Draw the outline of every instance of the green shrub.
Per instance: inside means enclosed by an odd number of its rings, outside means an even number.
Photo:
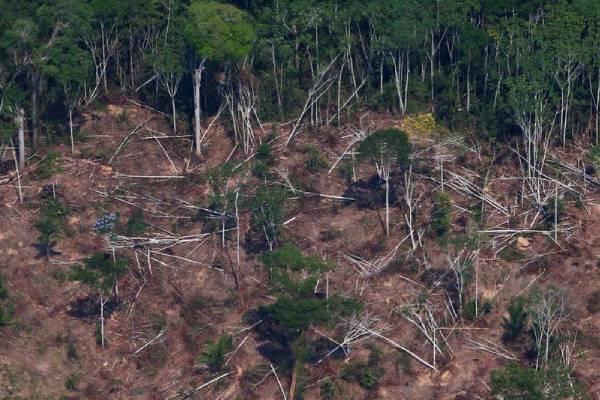
[[[284,208],[287,197],[285,190],[278,186],[263,185],[256,190],[255,196],[249,202],[248,207],[251,212],[251,231],[249,235],[260,235],[260,239],[264,241],[267,249],[272,250],[276,245],[278,241],[281,225],[284,221]],[[262,250],[261,246],[257,244],[256,249],[250,249],[251,251],[256,250]]]
[[[529,368],[524,368],[515,363],[510,363],[504,369],[492,371],[491,378],[491,390],[492,394],[497,395],[506,400],[541,400],[545,399],[542,389],[542,382],[539,375],[535,369]]]
[[[503,260],[507,262],[513,262],[523,260],[525,256],[517,249],[512,246],[507,246],[501,250],[498,254],[499,257]]]
[[[560,223],[565,212],[565,203],[563,199],[555,197],[553,197],[548,200],[548,202],[543,208],[543,223],[548,227],[554,227],[555,222]]]
[[[491,312],[493,308],[493,305],[491,301],[487,299],[482,302],[478,303],[477,317],[475,311],[475,299],[470,299],[472,300],[467,301],[463,307],[462,316],[466,319],[473,322],[476,318],[480,318]]]
[[[257,149],[254,162],[252,168],[252,174],[262,179],[267,179],[270,175],[270,170],[275,161],[275,157],[272,153],[272,147],[267,143],[261,143]]]
[[[218,340],[206,342],[203,352],[198,358],[201,363],[205,364],[213,371],[220,371],[224,364],[227,353],[230,352],[233,346],[233,341],[231,336],[225,334],[220,336]]]
[[[74,343],[72,342],[68,342],[66,348],[66,354],[68,359],[71,360],[77,360],[79,357],[79,353],[78,355],[77,349]]]
[[[587,297],[587,307],[586,307],[589,313],[594,314],[600,312],[600,290],[597,290],[593,292]]]
[[[312,173],[315,173],[320,171],[329,167],[329,162],[317,146],[310,146],[308,149],[308,158],[306,162],[306,169]]]
[[[3,277],[0,277],[0,327],[8,325],[10,322],[11,316],[9,312],[5,311],[4,302],[8,297],[8,291],[5,286]]]
[[[406,133],[397,129],[383,129],[375,132],[359,143],[358,150],[360,160],[370,160],[374,163],[381,164],[396,163],[400,165],[404,165],[408,163],[411,152],[411,146]]]
[[[333,400],[336,398],[337,390],[336,386],[330,378],[325,378],[320,387],[320,394],[321,400]]]
[[[39,179],[51,179],[54,175],[63,171],[62,167],[59,165],[62,159],[62,155],[57,152],[49,152],[42,160],[38,165],[35,171],[35,176]]]
[[[492,371],[490,386],[492,395],[505,400],[576,400],[589,399],[584,390],[583,385],[571,376],[572,371],[571,367],[555,362],[554,362],[546,368],[537,370],[533,368],[520,367],[517,363],[512,362],[502,369]]]
[[[503,318],[502,326],[504,330],[502,337],[504,342],[513,342],[518,339],[526,326],[528,316],[525,307],[525,301],[523,298],[519,297],[510,304],[507,311],[509,315],[508,318],[504,317]]]
[[[380,350],[375,347],[372,347],[369,356],[368,362],[351,362],[343,367],[340,376],[344,380],[357,383],[366,390],[371,390],[375,388],[380,378],[385,374],[385,370],[380,365],[382,354]]]
[[[142,209],[136,208],[131,215],[128,220],[126,226],[126,234],[129,236],[140,236],[145,232],[147,225],[144,218],[144,214]]]
[[[65,388],[68,390],[75,390],[77,389],[77,385],[79,378],[77,374],[72,374],[68,376],[65,382]]]
[[[404,351],[399,351],[396,356],[394,362],[395,370],[397,375],[398,375],[403,372],[409,372],[411,368],[412,358],[409,354]]]
[[[591,147],[588,153],[588,161],[592,163],[596,171],[600,171],[600,144],[596,144]]]
[[[433,234],[439,238],[445,238],[449,233],[451,225],[451,212],[452,210],[450,198],[446,192],[437,192],[434,197],[434,201],[431,218],[431,229]]]

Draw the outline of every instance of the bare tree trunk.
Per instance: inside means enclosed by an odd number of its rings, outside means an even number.
[[[38,112],[38,92],[41,81],[40,77],[36,73],[32,73],[32,82],[31,105],[31,128],[32,128],[30,137],[31,141],[31,146],[34,147],[37,142],[38,138],[39,129]]]
[[[172,116],[173,134],[176,135],[177,135],[177,127],[176,118],[177,120],[176,109],[175,100],[174,96],[171,96]]]
[[[73,117],[72,119],[73,110],[70,106],[69,108],[69,126],[70,132],[71,148],[72,156],[74,157],[74,143],[73,124]]]
[[[101,320],[101,346],[103,350],[105,346],[104,326],[104,306],[105,302],[101,291],[100,293],[100,302],[101,310],[100,308]]]
[[[25,161],[25,149],[24,126],[24,111],[22,107],[18,108],[16,120],[18,128],[18,138],[19,160],[19,166],[23,170]]]
[[[199,157],[201,154],[201,144],[202,139],[201,124],[201,101],[200,94],[202,73],[204,69],[204,64],[207,59],[203,59],[200,63],[196,69],[195,69],[193,78],[194,82],[194,110],[196,151],[196,153]]]
[[[389,237],[389,174],[386,179],[386,237]]]

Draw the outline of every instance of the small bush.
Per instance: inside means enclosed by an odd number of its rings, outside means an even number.
[[[358,383],[362,387],[367,390],[371,390],[375,388],[380,378],[385,374],[385,370],[380,365],[382,354],[380,350],[372,346],[368,361],[369,362],[352,362],[343,367],[340,376],[345,381]]]
[[[504,342],[514,342],[521,334],[526,326],[528,316],[525,307],[525,300],[519,297],[510,304],[508,308],[508,318],[504,317],[503,318],[502,326],[504,330],[502,337]]]
[[[78,355],[77,349],[74,343],[73,342],[69,342],[67,343],[66,352],[67,358],[72,361],[75,360],[77,360],[79,357],[79,353]]]
[[[597,290],[593,292],[587,297],[587,309],[589,313],[594,314],[600,312],[600,290]]]
[[[72,374],[68,376],[65,382],[65,388],[68,390],[75,390],[77,389],[77,385],[79,378],[77,374]]]
[[[53,195],[44,200],[41,207],[39,219],[32,225],[38,230],[39,234],[38,239],[39,243],[35,246],[39,252],[38,257],[44,257],[47,259],[51,255],[61,254],[53,250],[54,242],[60,234],[64,233],[66,227],[65,220],[68,213],[68,209],[58,196]]]
[[[225,361],[225,356],[233,348],[233,341],[231,336],[225,334],[219,337],[218,341],[208,341],[205,345],[203,352],[198,358],[201,363],[205,364],[213,371],[220,371],[222,368]]]
[[[331,379],[330,378],[326,378],[323,382],[320,387],[320,392],[321,400],[334,400],[336,397],[337,389],[335,385]]]
[[[62,159],[62,154],[55,152],[49,152],[44,158],[38,165],[35,171],[35,176],[39,179],[48,179],[52,178],[56,174],[62,172],[62,167],[60,166],[60,162]]]
[[[591,147],[588,153],[588,160],[593,166],[595,170],[596,171],[600,171],[600,144],[596,144]]]
[[[498,256],[503,260],[507,262],[512,262],[519,261],[524,259],[524,255],[517,249],[512,246],[507,246],[498,253]]]
[[[542,207],[543,223],[548,227],[553,227],[556,222],[560,223],[564,215],[565,211],[565,204],[564,200],[560,198],[553,197],[549,199],[547,204]]]
[[[126,226],[126,234],[129,236],[140,236],[145,232],[147,225],[144,218],[144,214],[142,209],[136,208],[131,215],[128,220]]]
[[[434,197],[434,203],[431,218],[431,230],[434,235],[439,238],[445,238],[450,231],[451,223],[451,211],[452,211],[450,198],[446,192],[438,192]]]
[[[252,171],[253,175],[262,179],[268,178],[270,174],[270,170],[275,161],[275,157],[272,153],[272,149],[270,145],[266,143],[261,143],[257,149],[255,160],[252,167]]]
[[[8,325],[10,321],[10,317],[9,313],[5,311],[2,303],[0,302],[0,327],[7,325]],[[4,279],[0,277],[0,301],[8,299],[8,292],[6,288],[4,283]]]
[[[308,148],[308,158],[306,162],[306,166],[307,170],[313,173],[319,172],[329,167],[329,162],[317,146],[312,146]]]
[[[247,236],[247,240],[253,233],[263,236],[267,248],[272,250],[277,243],[281,226],[284,221],[284,209],[287,198],[287,194],[284,189],[278,186],[269,186],[265,185],[258,188],[253,199],[250,200],[247,207],[252,213],[251,223],[252,227],[252,233]],[[260,245],[256,245],[256,250],[260,249]]]
[[[476,318],[480,318],[491,312],[493,308],[492,302],[487,299],[482,302],[478,303],[477,317],[475,311],[475,300],[473,299],[466,302],[463,308],[462,312],[462,316],[466,319],[473,322]]]

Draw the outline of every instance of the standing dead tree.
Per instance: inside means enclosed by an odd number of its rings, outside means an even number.
[[[404,214],[404,219],[406,223],[406,227],[411,240],[412,248],[412,252],[417,251],[417,245],[419,242],[419,235],[416,231],[415,222],[417,210],[421,200],[423,193],[416,198],[414,190],[415,188],[414,176],[412,172],[413,166],[413,162],[412,158],[409,167],[404,173],[401,188],[402,197],[406,206],[406,210]]]
[[[551,341],[559,327],[566,317],[566,302],[564,293],[554,289],[552,289],[543,294],[536,293],[529,308],[537,352],[536,363],[536,368],[540,367],[542,362],[546,365],[548,364]]]
[[[455,257],[448,255],[447,258],[448,263],[454,274],[455,282],[455,286],[457,291],[458,301],[458,312],[462,315],[463,307],[463,296],[467,285],[471,278],[473,270],[473,267],[478,255],[478,251],[467,251],[466,249],[462,249]]]
[[[263,129],[257,112],[258,102],[256,92],[251,79],[240,77],[235,84],[230,85],[225,94],[225,102],[231,117],[235,143],[242,148],[245,155],[251,154],[255,148],[256,142],[253,123],[257,123],[260,128]]]

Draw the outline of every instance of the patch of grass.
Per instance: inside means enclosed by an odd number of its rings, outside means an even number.
[[[66,355],[69,360],[74,361],[78,359],[79,359],[79,355],[77,349],[75,345],[72,341],[69,341],[66,346]]]

